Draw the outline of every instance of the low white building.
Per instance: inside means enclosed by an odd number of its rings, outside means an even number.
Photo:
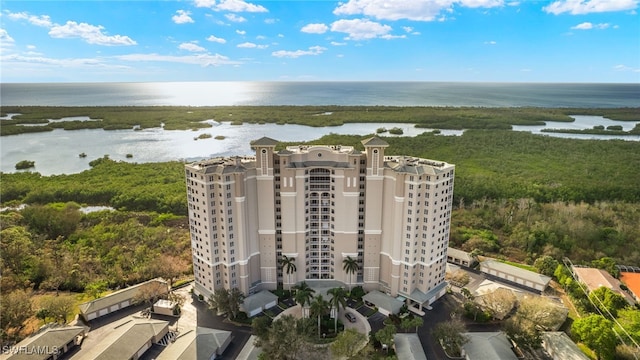
[[[179,303],[164,299],[160,299],[153,304],[153,313],[170,316],[176,316],[180,313],[176,313],[176,309],[179,305]]]
[[[557,331],[541,333],[542,341],[542,345],[545,351],[555,360],[589,360],[590,358],[584,354],[576,344],[568,337],[566,333]]]
[[[265,310],[269,309],[276,306],[278,301],[278,297],[272,293],[264,289],[263,291],[245,298],[241,308],[245,313],[246,311],[248,317],[252,317],[260,313]]]
[[[467,267],[472,267],[477,261],[468,253],[462,250],[457,249],[448,247],[447,252],[447,262],[450,263]]]
[[[488,260],[480,262],[480,271],[488,275],[491,275],[501,279],[506,280],[512,283],[521,285],[535,291],[542,292],[545,290],[551,280],[548,276],[527,270],[511,265],[495,260]]]
[[[223,354],[233,338],[230,331],[220,330],[202,327],[198,327],[195,329],[191,329],[183,333],[176,337],[174,342],[168,345],[155,360],[189,360],[193,359],[202,360],[212,360]]]
[[[413,333],[404,334],[401,333],[394,335],[394,344],[396,355],[399,360],[427,360],[427,358],[419,338],[417,334]]]
[[[85,327],[77,326],[65,326],[63,327],[51,327],[41,330],[37,333],[27,338],[10,348],[16,352],[6,358],[4,350],[1,356],[0,354],[0,359],[15,360],[56,360],[61,358],[65,358],[65,354],[82,344],[86,331]]]
[[[462,334],[470,340],[462,346],[463,357],[467,360],[518,360],[518,358],[514,352],[512,344],[503,332],[471,332]]]
[[[137,360],[154,344],[159,342],[168,332],[168,322],[164,321],[149,319],[133,319],[117,326],[104,337],[99,343],[95,345],[81,356],[77,360],[119,360],[126,359]]]
[[[167,294],[169,290],[168,283],[161,279],[157,278],[119,290],[98,299],[84,303],[79,306],[81,316],[87,322],[133,305],[140,300],[147,300],[142,298],[148,296],[163,296]]]

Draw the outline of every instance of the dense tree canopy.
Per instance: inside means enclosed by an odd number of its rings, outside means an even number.
[[[64,290],[83,291],[88,284],[102,281],[107,288],[129,285],[160,276],[171,280],[182,274],[190,272],[190,244],[184,218],[151,213],[140,213],[112,211],[84,214],[79,213],[77,203],[45,206],[28,206],[23,210],[3,215],[3,228],[1,232],[0,251],[3,293],[17,289]],[[48,219],[54,224],[47,224]]]
[[[313,320],[309,319],[297,319],[290,315],[284,315],[274,322],[268,327],[261,321],[254,321],[254,329],[257,336],[255,345],[261,348],[261,359],[275,359],[290,360],[309,359],[307,356],[312,348],[308,341],[313,330]]]
[[[613,323],[599,315],[594,314],[576,320],[573,324],[571,330],[572,334],[579,340],[587,344],[590,348],[594,350],[599,359],[606,360],[613,359],[615,354],[615,348],[617,344],[617,339],[613,329]]]

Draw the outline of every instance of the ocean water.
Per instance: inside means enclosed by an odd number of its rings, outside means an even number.
[[[640,107],[640,84],[541,83],[473,83],[429,82],[158,82],[150,83],[0,83],[0,105],[87,106],[149,106],[172,105],[197,106],[249,105],[359,105],[416,106],[535,107]]]

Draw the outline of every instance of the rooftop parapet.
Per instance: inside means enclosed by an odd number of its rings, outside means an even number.
[[[308,153],[314,150],[330,150],[337,153],[349,154],[353,153],[354,149],[352,146],[334,145],[299,145],[295,146],[287,146],[286,150],[294,154],[301,154]]]
[[[256,160],[255,156],[236,156],[234,157],[219,157],[195,162],[188,165],[191,169],[205,171],[212,168],[214,169],[218,167],[236,166],[235,167],[247,165],[255,162]]]
[[[385,161],[390,162],[394,162],[404,166],[405,165],[411,166],[426,165],[440,168],[451,165],[445,162],[407,156],[385,156]]]

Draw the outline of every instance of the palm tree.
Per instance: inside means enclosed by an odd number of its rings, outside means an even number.
[[[283,255],[279,262],[280,262],[281,267],[283,272],[285,272],[288,276],[289,287],[289,291],[291,291],[291,274],[297,271],[297,269],[295,263],[295,257],[288,257],[285,255]]]
[[[318,321],[318,335],[320,338],[321,332],[321,317],[325,315],[327,312],[329,305],[327,301],[323,299],[322,295],[318,295],[311,304],[310,307],[311,313],[317,317]]]
[[[311,300],[313,297],[313,293],[315,293],[315,290],[309,287],[305,281],[302,281],[301,283],[293,287],[296,291],[294,298],[296,303],[300,304],[302,308],[303,318],[305,317],[305,304],[311,304]]]
[[[351,291],[352,281],[352,275],[358,271],[360,267],[359,266],[356,259],[354,259],[349,256],[343,260],[343,270],[348,274],[350,274],[350,284],[349,291]]]
[[[336,309],[334,321],[335,325],[334,326],[334,331],[337,335],[337,323],[340,307],[346,308],[346,293],[344,289],[340,287],[330,289],[327,293],[331,296],[329,303],[331,307]]]

